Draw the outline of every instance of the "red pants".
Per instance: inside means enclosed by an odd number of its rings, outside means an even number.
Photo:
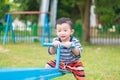
[[[60,62],[60,69],[64,70],[68,70],[72,72],[77,80],[85,80],[85,75],[83,66],[82,62],[76,61],[78,62],[71,63],[66,65],[64,62]],[[54,60],[50,61],[47,63],[50,67],[54,68],[56,65],[56,60],[52,61]]]

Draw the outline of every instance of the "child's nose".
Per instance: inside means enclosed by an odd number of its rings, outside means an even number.
[[[63,30],[61,33],[62,34],[64,34]]]

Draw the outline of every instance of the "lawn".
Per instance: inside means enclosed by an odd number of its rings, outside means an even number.
[[[120,46],[112,46],[94,45],[83,45],[83,51],[81,61],[84,63],[86,76],[86,80],[119,80],[120,76]],[[14,68],[32,67],[39,67],[43,68],[46,62],[52,59],[54,59],[56,58],[55,54],[54,56],[49,55],[47,52],[47,47],[43,47],[38,43],[33,44],[33,43],[28,44],[26,43],[19,43],[15,44],[11,43],[7,43],[6,45],[0,45],[0,68],[10,67]],[[59,77],[52,80],[75,80],[74,76],[72,74],[68,74],[61,77]]]

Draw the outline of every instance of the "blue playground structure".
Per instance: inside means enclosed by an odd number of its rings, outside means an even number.
[[[6,16],[6,21],[5,19],[6,23],[5,30],[3,41],[4,46],[5,45],[7,40],[8,31],[12,31],[12,39],[15,44],[16,40],[15,42],[15,36],[12,24],[12,17],[10,13],[9,12]]]
[[[65,46],[63,45],[62,45],[57,48],[56,61],[56,67],[54,68],[1,68],[0,71],[0,80],[49,80],[53,78],[55,78],[59,76],[61,76],[64,74],[62,73],[67,73],[67,72],[63,72],[59,71],[60,54],[60,48]],[[48,24],[48,14],[46,14],[45,17],[44,25],[42,35],[42,41],[41,39],[42,46],[48,46],[46,47],[51,46],[55,46],[51,43],[50,42],[50,30]],[[48,42],[49,43],[45,43],[45,34],[48,33],[48,39],[49,37]],[[75,46],[73,45],[72,45],[71,48]]]

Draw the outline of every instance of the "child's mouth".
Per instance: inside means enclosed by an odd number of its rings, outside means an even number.
[[[65,36],[61,36],[61,38],[65,38]]]

